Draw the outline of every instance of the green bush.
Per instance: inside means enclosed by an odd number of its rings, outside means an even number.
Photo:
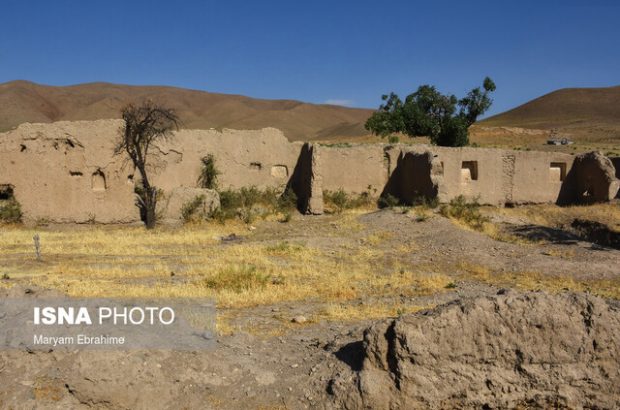
[[[353,209],[367,207],[373,204],[373,199],[371,193],[372,188],[370,185],[365,192],[358,194],[348,194],[341,188],[336,191],[331,191],[327,190],[323,191],[323,197],[325,205],[335,213],[340,213],[347,209]]]
[[[203,188],[212,189],[217,189],[217,180],[220,173],[216,166],[214,157],[211,153],[201,158],[202,168],[198,180],[199,186]]]
[[[220,196],[220,208],[214,212],[211,216],[215,219],[221,222],[232,219],[238,218],[248,224],[252,223],[257,217],[266,217],[270,215],[283,214],[286,221],[290,220],[292,212],[296,209],[297,202],[297,198],[292,190],[286,190],[281,194],[274,188],[268,188],[261,190],[253,186],[251,187],[244,187],[238,190],[224,190],[219,192]]]
[[[286,213],[290,213],[297,209],[297,203],[298,199],[296,195],[292,189],[287,189],[282,195],[278,196],[276,208],[279,212]]]
[[[446,217],[461,221],[472,228],[478,230],[482,230],[485,222],[488,222],[488,218],[484,217],[480,212],[480,205],[477,198],[469,201],[462,195],[461,195],[451,200],[449,204],[445,204],[440,207],[440,214]]]
[[[348,208],[349,198],[348,194],[341,188],[337,191],[333,191],[325,190],[323,193],[324,204],[333,209],[335,213],[341,213],[343,210]]]
[[[21,221],[22,215],[21,207],[19,203],[15,198],[11,197],[9,200],[0,201],[0,222],[5,223],[17,223]]]
[[[387,193],[389,194],[384,195],[379,198],[378,203],[379,208],[392,208],[397,206],[400,205],[400,200],[396,197],[394,195]]]
[[[388,137],[388,142],[391,144],[396,144],[400,141],[398,136],[393,134]]]
[[[420,196],[414,199],[412,206],[416,206],[421,207],[425,209],[434,209],[438,207],[439,205],[439,201],[437,197],[434,197],[430,198],[426,196]]]

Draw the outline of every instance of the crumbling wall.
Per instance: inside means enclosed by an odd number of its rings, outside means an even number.
[[[122,223],[139,222],[140,215],[135,203],[134,187],[139,180],[139,175],[124,155],[114,156],[114,143],[123,124],[119,119],[93,121],[61,122],[49,124],[23,124],[15,130],[0,135],[0,184],[13,184],[15,198],[21,203],[24,222],[31,223],[46,221],[64,223]],[[152,148],[149,164],[151,183],[164,192],[164,202],[178,187],[197,188],[202,156],[212,154],[221,173],[218,178],[220,189],[235,189],[252,186],[263,188],[269,187],[284,190],[298,161],[302,143],[289,143],[280,131],[270,128],[251,131],[180,130],[168,141]],[[173,219],[168,211],[166,218]]]
[[[303,143],[290,143],[280,131],[273,128],[267,128],[259,130],[233,130],[225,129],[221,132],[214,130],[181,130],[175,134],[174,138],[159,146],[158,159],[162,164],[156,170],[153,180],[155,185],[166,191],[179,186],[196,187],[201,169],[201,158],[209,154],[214,156],[217,168],[221,173],[218,177],[218,185],[220,189],[238,189],[242,187],[255,186],[262,189],[269,187],[284,189],[292,175],[298,160]]]
[[[306,214],[323,214],[322,178],[317,171],[317,163],[314,153],[315,145],[307,143],[302,146],[296,166],[288,184],[287,189],[291,189],[295,194],[297,199],[297,207],[300,212]]]
[[[128,181],[124,162],[118,157],[113,157],[113,138],[119,127],[118,121],[101,120],[97,121],[61,122],[50,124],[22,124],[16,129],[0,135],[0,184],[10,184],[14,186],[14,194],[22,209],[23,219],[26,223],[45,222],[70,222],[127,223],[139,221],[139,216],[134,207],[133,181]]]
[[[322,179],[322,189],[330,191],[335,191],[342,189],[349,193],[358,194],[366,192],[373,196],[378,197],[388,180],[388,169],[385,161],[383,145],[378,144],[363,144],[348,146],[330,146],[314,144],[314,153],[316,164],[316,168]]]
[[[617,179],[620,179],[620,157],[609,157],[615,169],[615,175]]]
[[[574,160],[573,165],[568,173],[560,191],[557,201],[558,205],[583,204],[588,204],[598,202],[606,202],[616,197],[620,186],[620,182],[616,177],[616,171],[611,160],[599,152],[590,152],[582,154],[576,156]]]
[[[429,199],[436,198],[438,194],[438,190],[443,174],[443,170],[441,162],[436,160],[434,155],[431,151],[421,152],[397,152],[394,151],[386,153],[390,167],[394,160],[394,156],[398,155],[395,159],[395,166],[391,171],[387,182],[381,194],[381,198],[390,195],[398,199],[402,203],[408,205],[412,205],[424,199]]]
[[[184,207],[192,204],[195,209],[193,209],[194,216],[207,217],[214,211],[220,207],[220,199],[217,191],[211,189],[184,187],[176,187],[163,199],[158,202],[159,211],[161,216],[161,221],[168,224],[177,224],[183,222],[183,215]]]
[[[533,203],[552,203],[556,201],[563,183],[574,158],[568,154],[462,147],[464,148],[452,148],[423,145],[397,145],[386,148],[386,155],[390,165],[390,179],[384,192],[393,194],[406,204],[426,186],[426,197],[432,197],[434,193],[441,202],[447,202],[460,195],[477,200],[482,204],[497,205]],[[432,186],[432,190],[427,189]]]
[[[615,177],[620,180],[620,157],[610,157],[610,159],[615,169]],[[616,195],[616,198],[620,198],[620,189]]]
[[[574,156],[566,154],[547,152],[523,151],[512,151],[515,158],[515,166],[513,180],[512,199],[509,203],[516,204],[539,203],[554,203],[557,199],[563,184],[565,184],[567,175],[573,164]]]
[[[164,191],[164,198],[169,198],[174,190],[180,188],[198,188],[203,156],[214,155],[219,174],[219,189],[237,189],[244,187],[274,188],[281,192],[288,188],[297,194],[299,208],[303,213],[318,214],[323,212],[323,190],[335,191],[341,189],[350,194],[367,192],[376,197],[390,193],[405,203],[415,203],[419,197],[434,198],[447,202],[460,195],[491,205],[534,203],[574,203],[608,200],[617,194],[618,182],[613,162],[600,154],[589,154],[575,157],[560,153],[471,148],[452,148],[423,145],[373,145],[331,146],[288,142],[280,131],[269,128],[251,131],[180,130],[171,140],[154,147],[149,163],[151,183]],[[139,178],[129,160],[113,154],[115,141],[123,124],[121,120],[100,120],[41,124],[24,124],[16,129],[0,135],[0,185],[12,185],[14,197],[21,203],[24,221],[124,223],[139,222],[134,188]]]
[[[427,152],[432,156],[435,167],[434,177],[438,184],[437,197],[442,202],[447,202],[460,195],[472,199],[477,198],[482,204],[502,205],[506,199],[502,187],[502,178],[503,160],[499,150],[476,148],[450,148],[420,145],[402,148],[406,152]]]

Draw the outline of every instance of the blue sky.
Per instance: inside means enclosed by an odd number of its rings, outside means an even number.
[[[616,1],[383,1],[236,1],[178,1],[56,0],[52,1],[2,0],[0,11],[0,82],[23,79],[45,84],[62,85],[99,81],[119,83],[168,85],[263,98],[286,98],[318,103],[333,102],[359,107],[378,108],[381,94],[394,91],[404,96],[424,83],[436,84],[441,91],[461,95],[490,75],[498,86],[492,113],[497,113],[559,88],[620,85],[620,2]]]

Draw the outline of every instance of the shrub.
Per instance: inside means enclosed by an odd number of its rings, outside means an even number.
[[[367,207],[373,204],[373,200],[370,191],[365,191],[358,195],[350,197],[348,204],[347,203],[348,208],[360,208]]]
[[[202,218],[206,217],[201,209],[205,199],[205,195],[199,195],[194,198],[183,205],[181,209],[181,213],[183,221],[187,223],[197,218],[203,219]]]
[[[302,251],[304,248],[304,246],[300,244],[292,244],[287,241],[284,241],[265,247],[265,251],[273,255],[280,255],[293,254]]]
[[[211,214],[211,216],[221,222],[231,219],[238,218],[248,224],[252,223],[257,217],[266,217],[269,215],[284,214],[284,221],[290,220],[297,204],[297,198],[292,190],[287,190],[281,194],[274,188],[268,188],[261,190],[253,186],[254,187],[244,187],[238,190],[224,190],[219,192],[220,196],[220,208]]]
[[[0,202],[0,222],[5,223],[17,223],[21,221],[22,215],[21,207],[18,201],[12,196],[10,199]]]
[[[378,204],[379,208],[392,208],[397,206],[400,204],[400,200],[396,197],[391,194],[387,193],[389,194],[380,197],[378,201]]]
[[[206,279],[205,284],[208,288],[216,290],[231,290],[238,293],[249,290],[264,288],[269,282],[269,276],[259,273],[254,265],[242,265],[238,266],[230,266],[220,270],[212,277]]]
[[[278,197],[276,209],[280,212],[284,214],[290,214],[297,209],[297,203],[298,199],[296,195],[292,189],[286,189],[284,193]]]
[[[211,153],[201,158],[202,168],[198,180],[199,186],[203,188],[212,189],[217,189],[217,183],[218,175],[221,174],[217,168],[215,162],[215,158]]]
[[[388,137],[388,142],[391,144],[395,144],[399,143],[399,137],[393,134]]]
[[[279,221],[283,223],[287,223],[291,221],[293,216],[292,212],[290,211],[284,211]]]
[[[449,204],[445,204],[440,207],[440,214],[446,217],[461,221],[470,227],[477,230],[482,230],[485,222],[488,222],[488,218],[484,217],[480,212],[480,205],[477,198],[470,202],[462,195],[461,195],[451,200]]]
[[[439,201],[437,197],[434,197],[430,198],[426,196],[418,196],[413,202],[413,206],[418,206],[425,209],[434,209],[438,207],[439,205]]]
[[[373,200],[371,194],[372,186],[369,186],[366,191],[359,194],[348,194],[341,188],[336,191],[331,191],[327,190],[323,191],[323,197],[325,205],[335,213],[340,213],[345,210],[366,207],[372,205]]]
[[[423,222],[429,219],[429,215],[425,214],[427,213],[420,212],[416,214],[416,219],[415,217],[416,222]]]
[[[345,208],[346,210],[349,200],[348,194],[341,188],[336,191],[332,191],[326,190],[323,192],[323,196],[325,204],[333,208],[335,213],[341,213]]]

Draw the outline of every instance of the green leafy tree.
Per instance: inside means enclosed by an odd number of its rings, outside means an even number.
[[[384,137],[400,132],[412,137],[421,136],[428,136],[433,144],[444,146],[463,146],[468,145],[468,128],[493,104],[489,94],[497,89],[494,83],[489,77],[485,77],[482,88],[478,87],[473,89],[463,98],[459,100],[453,95],[443,95],[434,86],[426,85],[420,86],[417,91],[407,96],[404,102],[394,93],[382,96],[383,103],[380,107],[367,121],[365,125],[366,129],[377,135]]]

